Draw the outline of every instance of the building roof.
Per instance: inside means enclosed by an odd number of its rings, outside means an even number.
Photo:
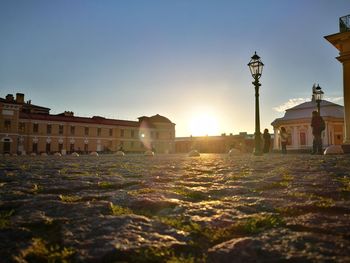
[[[152,123],[171,123],[169,124],[173,123],[167,118],[158,114],[155,115],[150,117],[144,116],[138,118],[140,122],[143,121],[148,121]]]
[[[40,112],[45,113],[43,112],[49,113],[50,109],[50,108],[45,107],[33,104],[29,101],[25,103],[17,102],[14,98],[13,100],[9,100],[2,98],[0,98],[0,102],[4,103],[11,104],[21,105],[23,111],[29,111],[33,110],[37,112]]]
[[[155,115],[150,117],[151,122],[164,123],[172,123],[169,119],[165,117],[158,114]]]
[[[317,109],[317,105],[315,101],[308,101],[286,110],[284,117],[275,119],[275,120],[270,124],[274,126],[283,121],[303,119],[311,119],[312,115],[312,111],[316,110]],[[320,104],[320,108],[321,116],[324,117],[328,117],[344,119],[344,107],[340,105],[324,100],[322,100]]]
[[[138,127],[143,126],[146,128],[155,128],[154,123],[167,123],[175,125],[167,118],[158,114],[150,117],[145,116],[139,117],[139,121],[133,121],[112,119],[108,119],[100,116],[86,117],[82,117],[74,116],[74,112],[65,111],[64,113],[53,115],[49,113],[50,108],[48,108],[32,104],[30,100],[26,103],[17,101],[17,96],[21,94],[22,102],[24,98],[24,94],[20,93],[16,93],[16,100],[12,94],[8,94],[5,99],[0,97],[0,102],[14,104],[22,106],[20,114],[20,119],[27,119],[45,121],[50,122],[70,122],[92,124],[119,126]]]
[[[51,122],[49,121],[56,122],[70,122],[79,123],[94,124],[107,125],[120,126],[137,127],[139,126],[139,122],[135,121],[119,120],[115,119],[108,119],[101,117],[97,116],[91,117],[93,118],[85,117],[69,116],[65,116],[61,114],[57,115],[45,114],[33,114],[20,112],[20,119],[28,119],[44,121]]]

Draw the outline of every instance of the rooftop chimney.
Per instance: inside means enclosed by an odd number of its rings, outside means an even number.
[[[63,115],[66,116],[74,117],[72,116],[74,116],[74,112],[72,111],[64,111]]]
[[[22,104],[24,103],[24,94],[22,93],[16,93],[16,102]]]
[[[13,94],[8,94],[6,97],[6,101],[11,102],[15,101],[14,100]]]

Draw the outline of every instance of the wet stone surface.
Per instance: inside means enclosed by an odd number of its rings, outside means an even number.
[[[268,155],[257,157],[250,155],[233,156],[208,154],[197,157],[189,157],[184,155],[128,156],[103,155],[74,157],[70,156],[1,157],[0,163],[0,262],[277,262],[281,261],[300,262],[350,262],[350,156]]]

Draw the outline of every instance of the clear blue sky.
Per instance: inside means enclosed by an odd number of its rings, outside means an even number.
[[[328,98],[333,99],[342,97],[342,66],[335,58],[339,53],[322,37],[339,32],[338,17],[350,14],[350,0],[255,0],[250,1],[198,0],[119,0],[73,0],[0,0],[0,96],[5,97],[7,93],[23,92],[35,104],[50,107],[53,114],[69,110],[80,116],[98,115],[112,118],[134,120],[143,115],[162,114],[176,123],[176,136],[189,136],[192,132],[190,126],[191,120],[200,111],[211,113],[218,121],[218,133],[237,133],[241,131],[254,132],[254,88],[247,64],[255,50],[260,55],[265,65],[260,92],[261,128],[271,128],[270,123],[276,118],[284,115],[275,109],[292,99],[301,100],[311,98],[311,88],[314,82],[319,83]]]

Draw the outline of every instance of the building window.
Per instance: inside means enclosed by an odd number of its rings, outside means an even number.
[[[3,146],[3,152],[6,153],[10,153],[11,151],[11,143],[10,139],[4,139]]]
[[[101,136],[101,128],[98,128],[97,131],[97,136]]]
[[[70,146],[70,152],[74,152],[74,143],[71,143]]]
[[[4,120],[4,124],[5,130],[10,130],[11,128],[11,120]]]
[[[21,122],[19,124],[19,131],[21,132],[25,132],[25,123]]]
[[[287,145],[292,145],[292,138],[291,133],[288,133]],[[295,137],[295,139],[296,139],[296,138]]]
[[[85,127],[84,132],[84,133],[87,137],[89,134],[89,127]]]
[[[120,132],[120,137],[124,137],[124,129],[121,129]]]
[[[46,143],[46,153],[50,153],[51,149],[51,144],[50,143]]]
[[[300,145],[304,146],[305,144],[306,146],[306,136],[305,132],[300,132]]]
[[[33,143],[32,147],[32,151],[33,153],[37,153],[38,151],[38,144],[37,143]]]
[[[72,135],[76,134],[75,133],[75,126],[71,126],[70,129],[71,136]]]
[[[60,143],[58,145],[59,152],[61,153],[63,149],[63,145],[64,144]]]
[[[33,126],[33,133],[38,133],[38,129],[39,127],[38,123],[34,123]]]
[[[63,133],[63,125],[59,125],[59,134],[62,135]]]
[[[131,138],[134,138],[135,134],[134,130],[131,130]]]
[[[113,129],[109,129],[109,136],[113,136]]]
[[[52,130],[52,125],[51,124],[47,124],[47,134],[51,134]]]

